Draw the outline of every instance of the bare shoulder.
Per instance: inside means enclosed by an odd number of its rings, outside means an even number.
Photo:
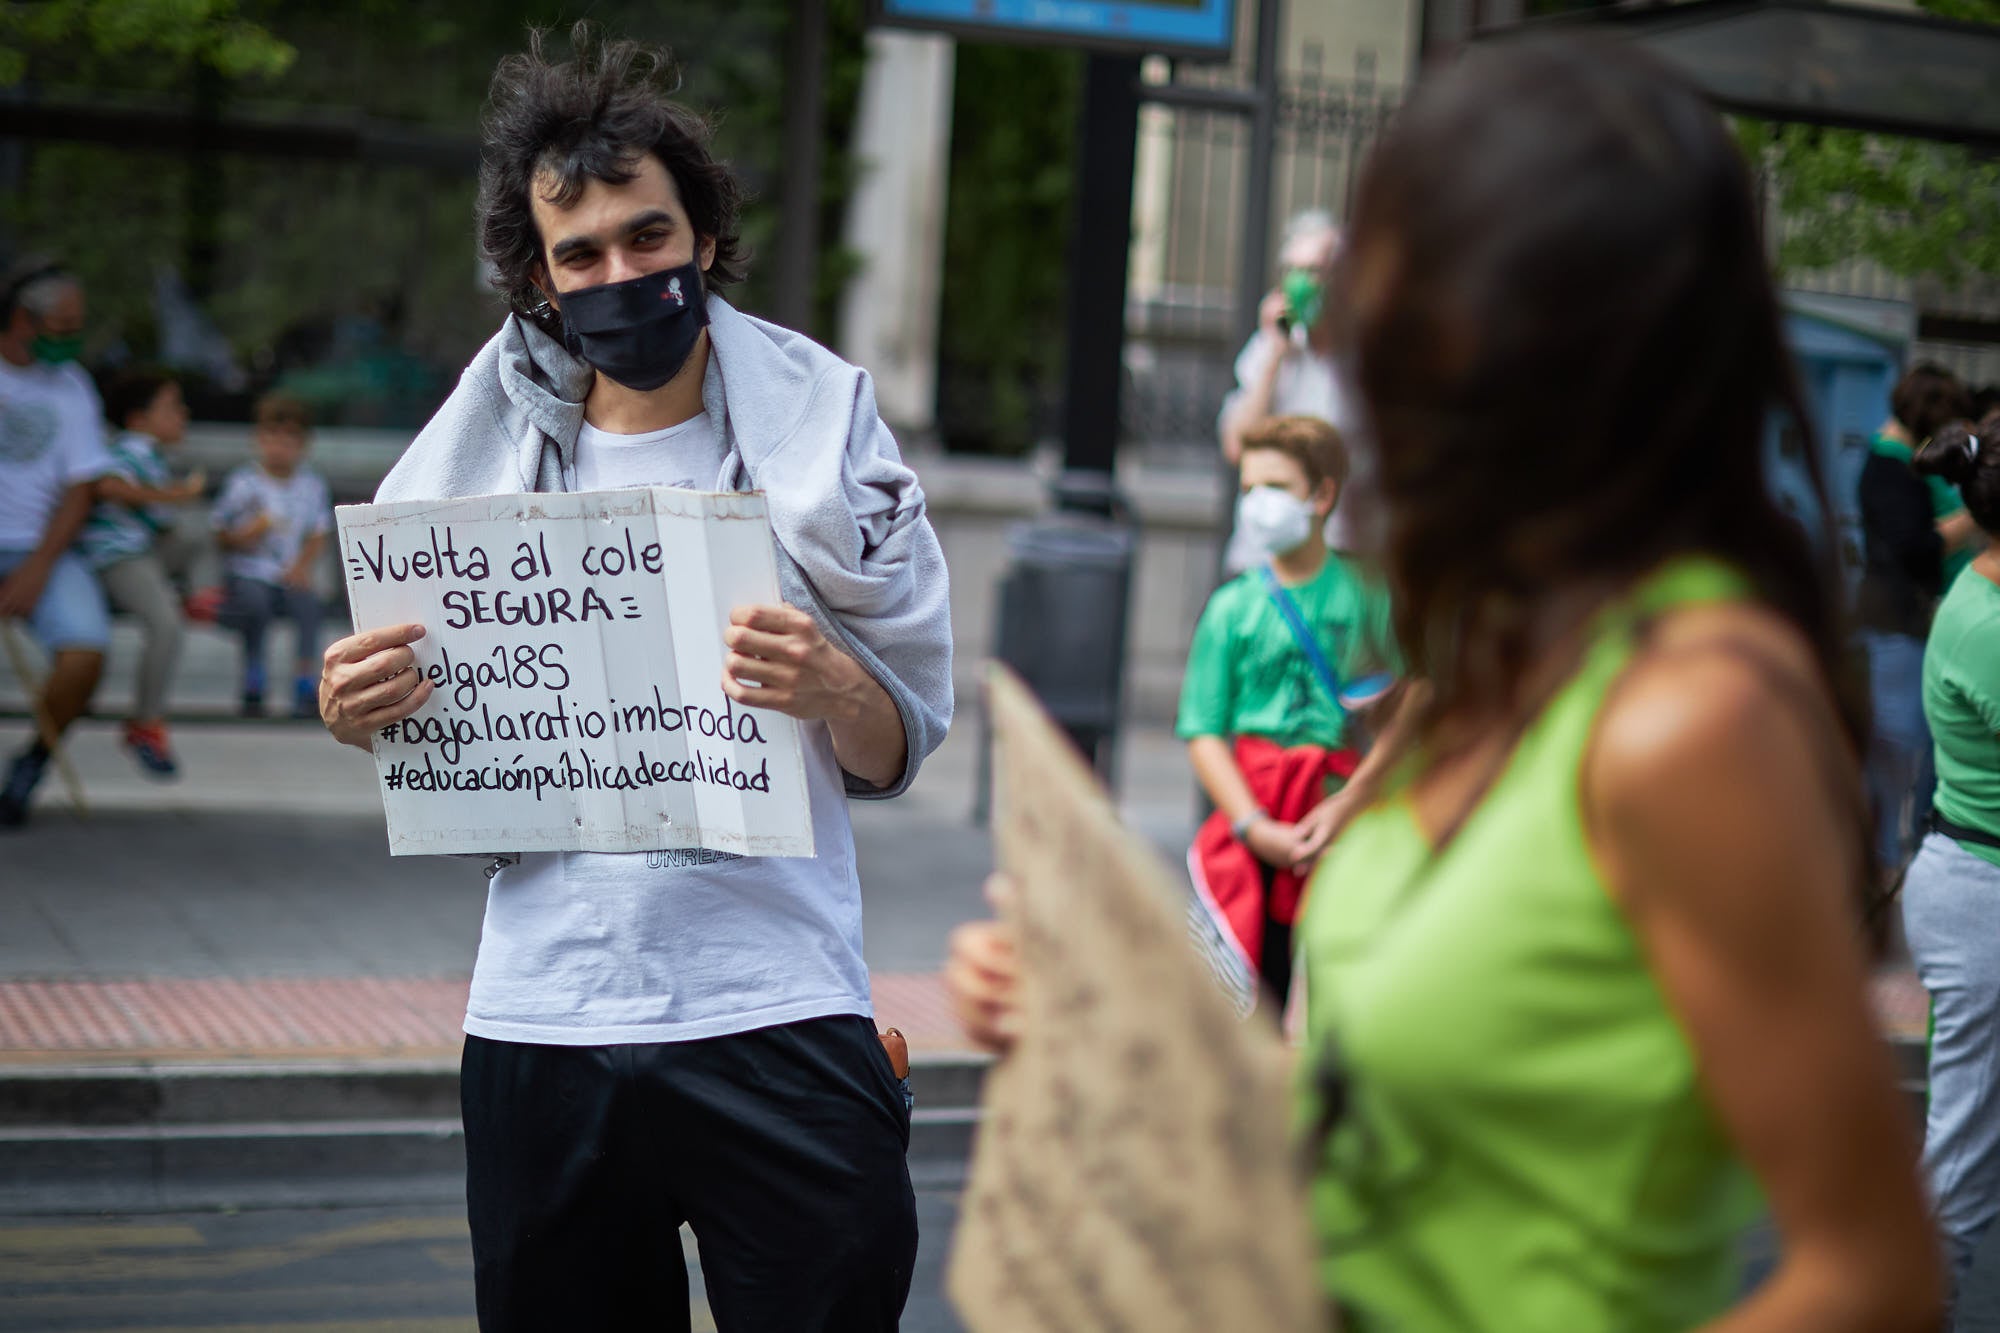
[[[1782,852],[1814,862],[1814,870],[1836,881],[1859,781],[1853,764],[1845,758],[1830,690],[1808,645],[1784,620],[1756,607],[1719,607],[1683,611],[1662,622],[1611,695],[1597,723],[1584,770],[1582,796],[1593,843],[1622,891],[1666,881],[1697,897],[1721,891],[1732,870]]]
[[[1775,769],[1816,767],[1813,728],[1838,727],[1829,687],[1808,644],[1786,621],[1762,608],[1738,605],[1694,608],[1670,614],[1657,625],[1609,697],[1598,721],[1590,758],[1594,788],[1609,799],[1633,790],[1647,792],[1662,780],[1704,775],[1725,780],[1735,773],[1772,774]]]

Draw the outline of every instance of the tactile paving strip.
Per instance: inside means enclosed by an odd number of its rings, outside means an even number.
[[[371,1056],[416,1057],[454,1054],[461,1043],[468,979],[458,978],[182,979],[0,981],[0,1062],[112,1056],[138,1059]],[[886,973],[873,978],[877,1021],[902,1029],[915,1049],[946,1050],[960,1046],[940,979],[934,974]]]
[[[159,1060],[232,1058],[427,1057],[457,1053],[468,984],[465,978],[333,978],[329,979],[180,979],[0,981],[0,1063],[41,1062],[66,1058]],[[915,1051],[942,1052],[964,1048],[939,975],[932,973],[876,973],[872,982],[877,1023],[902,1029]],[[1880,974],[1872,985],[1875,1010],[1887,1035],[1921,1041],[1926,1027],[1928,999],[1913,973],[1897,971]]]

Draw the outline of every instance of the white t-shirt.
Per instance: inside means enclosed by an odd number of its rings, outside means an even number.
[[[581,427],[576,454],[577,490],[586,491],[645,486],[663,486],[703,490],[715,489],[723,457],[722,443],[709,416],[704,412],[683,423],[657,431],[631,435],[611,434],[586,424]]]
[[[39,365],[19,367],[0,358],[0,550],[25,551],[39,546],[49,519],[70,486],[107,474],[112,466],[94,393],[64,368]]]
[[[1335,358],[1318,353],[1295,338],[1276,374],[1269,411],[1275,416],[1310,416],[1329,422],[1348,438],[1349,488],[1360,480],[1359,469],[1365,466],[1364,450],[1357,448],[1353,435],[1357,416],[1342,389]],[[1227,395],[1218,418],[1218,431],[1252,385],[1260,379],[1272,357],[1286,351],[1260,330],[1248,340],[1234,365],[1238,386]],[[1325,538],[1336,550],[1352,549],[1352,509],[1343,495],[1326,525]],[[1232,533],[1225,559],[1226,568],[1233,574],[1265,558],[1239,533]]]
[[[748,858],[697,849],[636,853],[530,853],[493,876],[465,1021],[466,1032],[489,1039],[557,1045],[591,1045],[695,1040],[824,1016],[872,1013],[862,942],[860,893],[842,775],[825,723],[801,725],[817,856],[812,858]],[[724,449],[705,413],[679,426],[639,436],[610,435],[586,426],[577,446],[578,488],[589,490],[655,485],[711,487],[720,472]]]
[[[302,466],[283,479],[270,475],[257,465],[238,468],[228,476],[211,512],[211,524],[218,530],[238,527],[262,513],[270,516],[271,526],[252,548],[225,552],[223,563],[227,573],[280,586],[308,537],[329,532],[332,526],[331,500],[326,482],[316,473]]]

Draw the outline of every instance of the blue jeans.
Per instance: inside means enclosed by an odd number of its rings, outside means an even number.
[[[1933,1029],[1929,1055],[1929,1097],[1923,1158],[1955,1283],[1962,1277],[1977,1245],[2000,1211],[2000,867],[1968,851],[1946,835],[1934,832],[1925,839],[1911,865],[1901,896],[1906,933],[1920,979],[1930,996]]]
[[[1927,824],[1935,778],[1932,742],[1922,705],[1923,640],[1909,635],[1869,632],[1861,636],[1868,660],[1873,728],[1867,765],[1867,780],[1876,826],[1877,867],[1888,872],[1899,871]]]
[[[264,663],[266,638],[270,625],[281,616],[292,620],[297,630],[296,658],[301,667],[312,667],[317,654],[321,612],[321,601],[314,590],[269,584],[261,580],[232,575],[227,578],[227,592],[221,622],[241,634],[245,655],[246,679],[260,681]]]

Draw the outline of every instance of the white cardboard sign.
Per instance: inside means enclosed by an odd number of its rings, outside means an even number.
[[[641,488],[564,494],[529,494],[339,507],[341,558],[357,629],[416,622],[428,631],[412,647],[435,693],[418,713],[380,732],[374,745],[393,855],[562,850],[622,852],[694,847],[745,855],[811,856],[814,846],[798,724],[786,715],[733,703],[722,691],[725,628],[735,606],[779,602],[773,540],[763,496]]]

